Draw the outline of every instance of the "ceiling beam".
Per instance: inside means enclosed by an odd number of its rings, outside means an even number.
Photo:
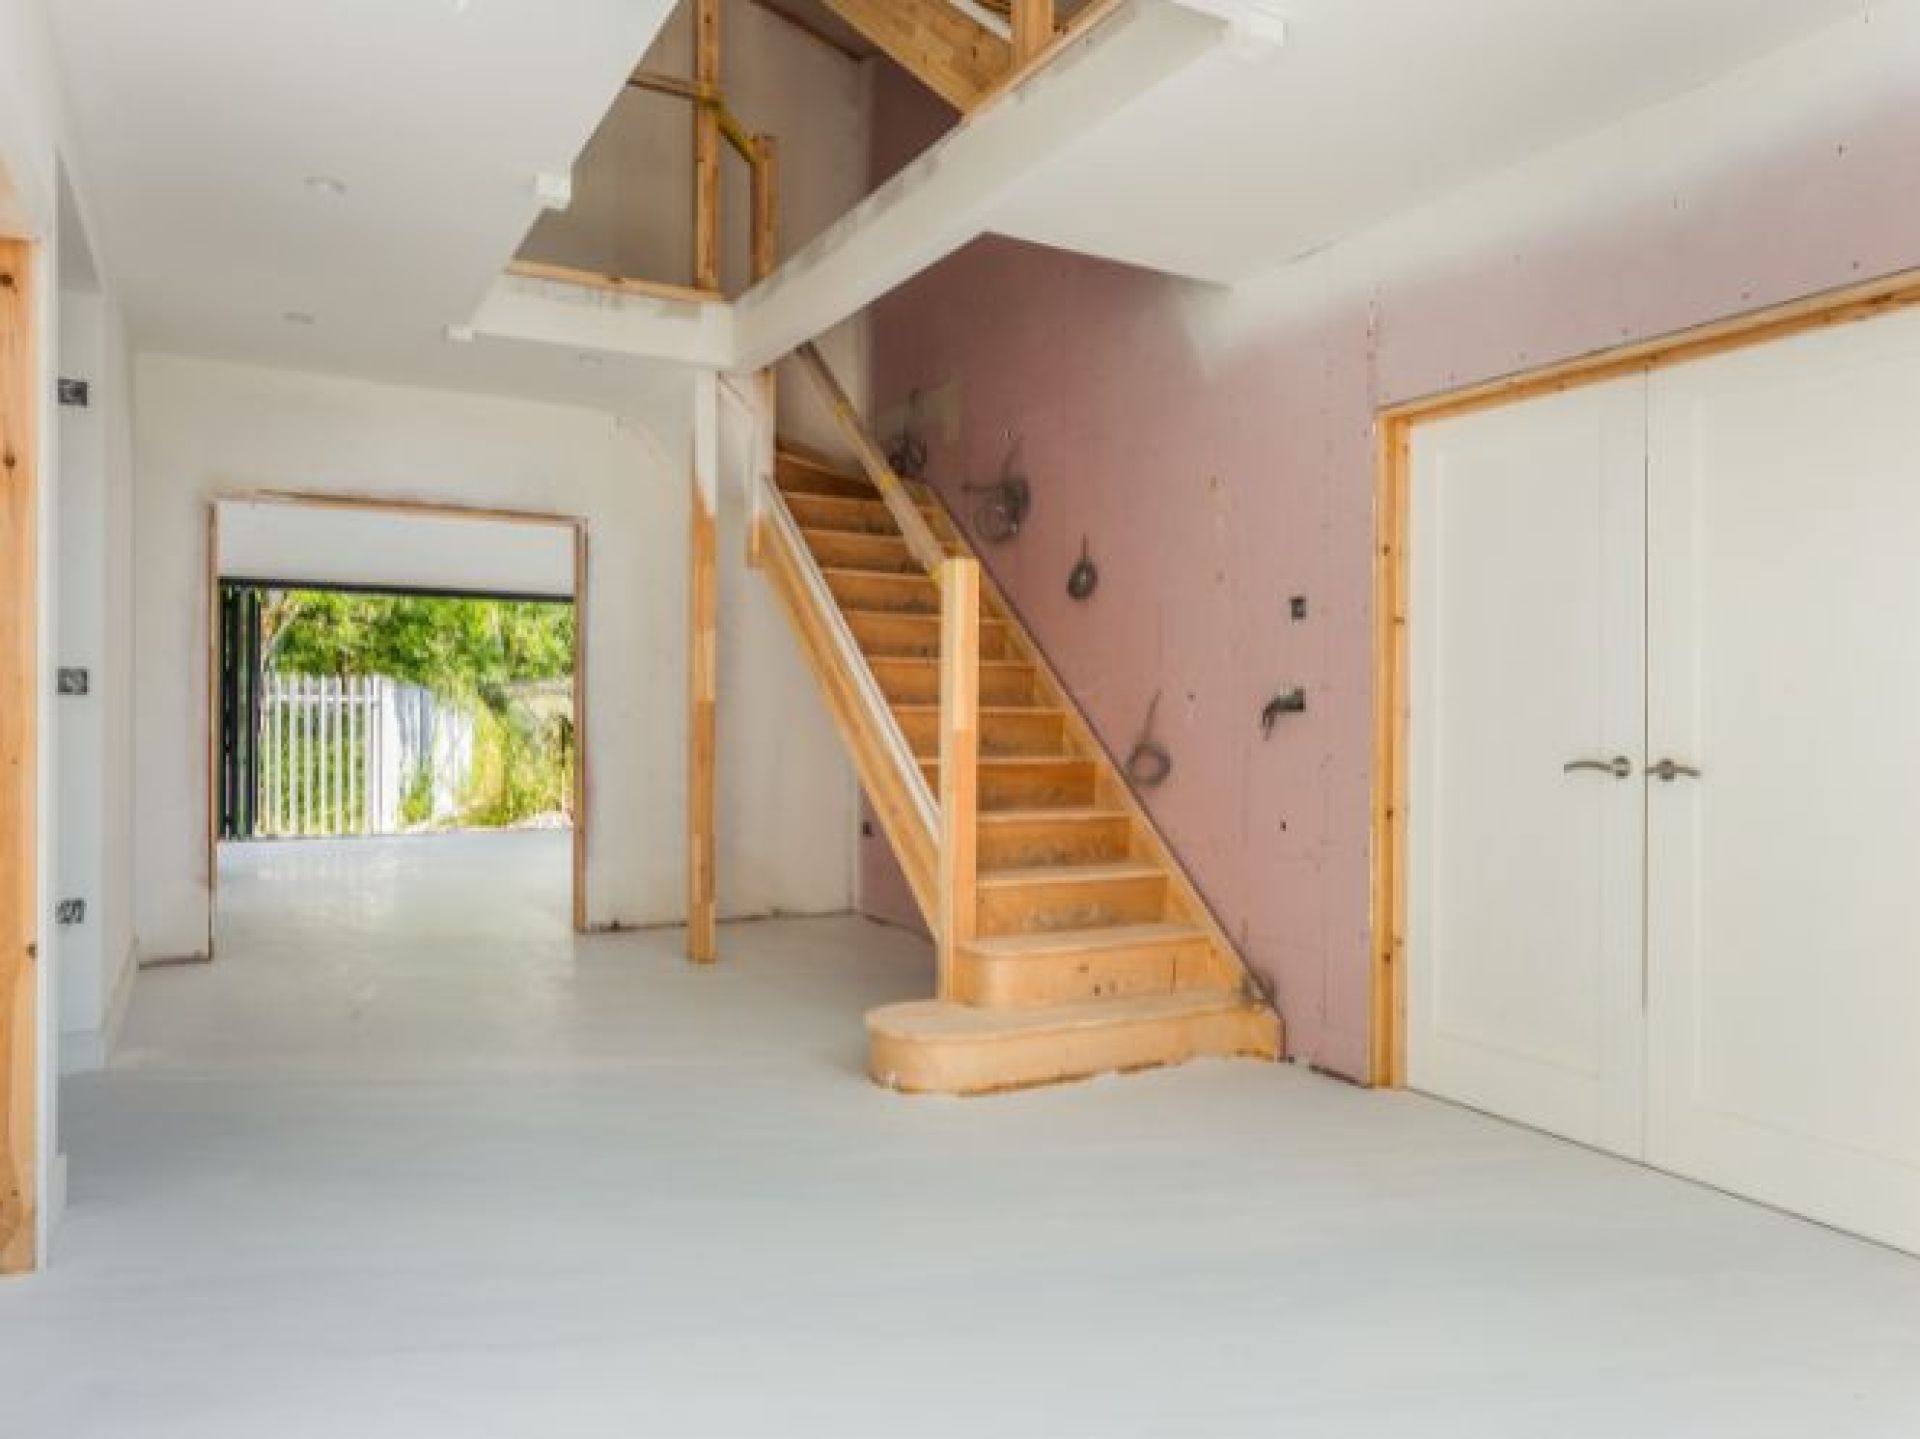
[[[862,61],[871,57],[873,52],[859,48],[855,44],[828,30],[824,24],[813,19],[779,0],[753,0],[754,4],[764,11],[778,18],[820,44],[856,61]]]
[[[1013,50],[1008,41],[945,0],[823,0],[827,7],[957,109],[966,113],[997,88],[1013,66]]]

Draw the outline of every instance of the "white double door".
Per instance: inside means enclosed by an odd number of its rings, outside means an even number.
[[[1412,526],[1408,1068],[1412,1086],[1918,1252],[1920,1245],[1920,678],[1920,318],[1907,314],[1426,426],[1414,433]]]

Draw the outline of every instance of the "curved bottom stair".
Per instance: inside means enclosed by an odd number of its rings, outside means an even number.
[[[1199,990],[1020,1009],[981,1008],[934,1000],[881,1007],[868,1013],[869,1071],[876,1083],[908,1093],[978,1095],[1178,1064],[1202,1057],[1277,1059],[1280,1049],[1280,1025],[1275,1013],[1234,990]]]

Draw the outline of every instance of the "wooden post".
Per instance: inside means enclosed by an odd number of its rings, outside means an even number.
[[[778,143],[774,136],[762,134],[754,136],[752,170],[752,279],[756,283],[770,276],[778,264]]]
[[[717,292],[721,287],[720,201],[721,197],[721,120],[717,104],[701,103],[694,108],[694,288]],[[695,0],[695,84],[708,94],[718,93],[721,76],[721,0]]]
[[[572,701],[574,734],[573,752],[571,888],[572,923],[576,933],[586,934],[590,927],[587,887],[587,861],[590,842],[588,672],[589,600],[589,531],[584,519],[573,525],[574,689]]]
[[[1012,0],[1011,19],[1012,24],[1013,64],[1017,67],[1031,61],[1051,44],[1055,35],[1055,0]]]
[[[689,732],[688,743],[687,954],[696,963],[711,963],[717,958],[717,917],[715,864],[715,802],[717,663],[717,549],[715,527],[718,457],[718,378],[709,372],[696,382],[694,464],[691,500],[689,608]]]
[[[953,996],[958,953],[976,937],[977,811],[978,800],[980,571],[978,561],[965,556],[943,560],[938,571],[941,606],[940,679],[938,950],[937,998],[950,1001]]]
[[[754,139],[752,171],[752,277],[755,284],[769,277],[779,265],[779,160],[777,139],[762,133]],[[759,568],[762,559],[761,534],[763,504],[758,474],[773,475],[777,464],[778,386],[775,369],[769,367],[757,376],[754,390],[758,411],[754,437],[754,452],[749,462],[751,491],[747,508],[747,560],[750,567]]]
[[[0,1273],[22,1273],[37,1267],[40,1007],[36,781],[38,681],[36,575],[38,494],[36,417],[37,383],[33,323],[33,255],[25,241],[0,240],[0,587],[0,802]]]

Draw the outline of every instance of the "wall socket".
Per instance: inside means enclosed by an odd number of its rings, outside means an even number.
[[[62,696],[84,696],[90,692],[90,672],[84,668],[70,668],[62,667],[57,670],[56,692]]]
[[[55,909],[56,922],[63,926],[78,925],[84,923],[86,911],[86,902],[82,899],[70,898],[57,901]]]

